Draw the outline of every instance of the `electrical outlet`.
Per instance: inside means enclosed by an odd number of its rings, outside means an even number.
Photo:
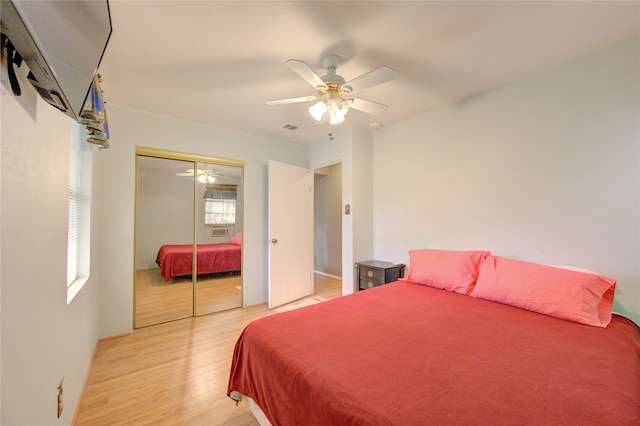
[[[63,410],[63,385],[64,377],[63,377],[58,388],[58,392],[57,413],[57,417],[60,418]]]

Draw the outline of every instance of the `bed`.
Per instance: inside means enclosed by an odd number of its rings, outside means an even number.
[[[228,243],[206,244],[197,244],[197,275],[227,272],[241,271],[241,237],[237,238],[234,236]],[[168,281],[173,277],[193,274],[193,244],[181,244],[179,245],[164,245],[160,247],[156,260],[160,268],[161,275]]]
[[[455,262],[441,262],[442,268],[419,267],[419,255],[413,256],[407,279],[299,309],[265,317],[248,324],[237,341],[231,367],[227,393],[235,402],[246,398],[272,425],[310,425],[535,424],[556,425],[591,424],[640,425],[640,328],[629,319],[611,312],[610,300],[616,281],[588,272],[535,264],[516,265],[485,252],[461,267]],[[576,284],[580,288],[575,307],[568,307],[564,299]],[[538,287],[550,286],[561,295],[550,296],[548,287],[539,292]],[[513,277],[526,281],[514,291]],[[516,299],[519,293],[526,295],[523,302]]]

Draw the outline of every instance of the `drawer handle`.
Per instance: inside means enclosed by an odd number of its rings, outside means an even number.
[[[367,284],[369,288],[372,288],[373,287],[373,283],[372,281],[368,281]]]
[[[367,273],[368,277],[371,277],[369,278],[373,277],[373,271],[369,270]]]

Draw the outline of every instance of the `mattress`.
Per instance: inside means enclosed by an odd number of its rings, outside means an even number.
[[[404,424],[640,424],[640,328],[628,319],[615,314],[606,329],[581,324],[499,303],[408,282],[400,281],[307,307],[262,318],[249,324],[236,342],[228,385],[228,395],[237,400],[240,394],[251,397],[273,425],[317,425],[340,424],[369,425]]]
[[[241,246],[236,244],[222,243],[217,244],[197,244],[197,275],[234,271],[241,271]],[[172,277],[186,275],[191,275],[193,272],[193,245],[189,244],[183,244],[181,245],[163,245],[159,250],[156,261],[160,267],[162,276],[168,281]]]

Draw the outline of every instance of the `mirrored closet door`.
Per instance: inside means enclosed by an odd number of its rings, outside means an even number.
[[[242,303],[242,163],[149,149],[138,148],[136,154],[137,165],[135,265],[134,284],[134,328],[240,307]]]
[[[197,280],[195,284],[195,315],[200,315],[240,307],[242,303],[241,280],[243,212],[242,205],[242,168],[204,163],[197,163],[196,168],[199,174],[196,193],[196,229],[198,268]]]

